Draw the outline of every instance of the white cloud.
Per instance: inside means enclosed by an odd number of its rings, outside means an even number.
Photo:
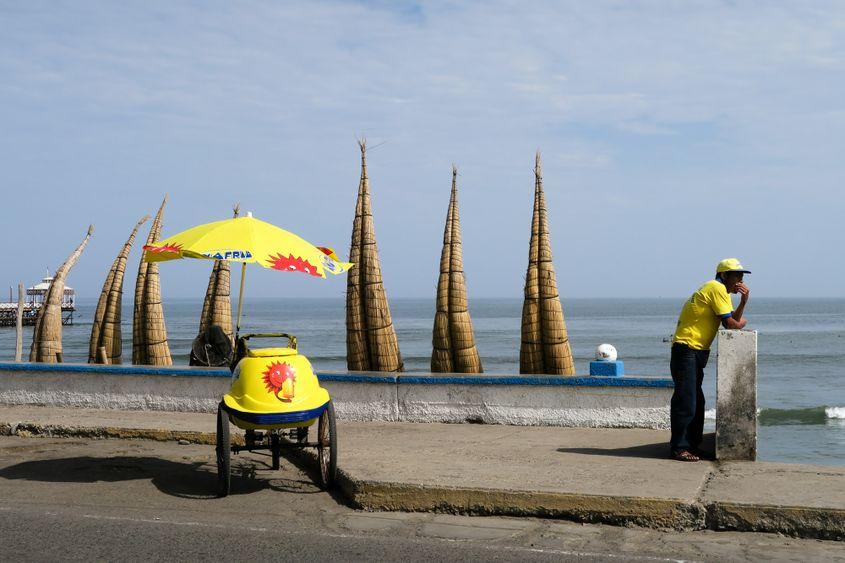
[[[828,198],[827,213],[841,208],[843,86],[845,81],[845,6],[839,3],[557,2],[409,3],[339,2],[255,2],[198,6],[168,2],[129,4],[94,2],[4,4],[0,9],[0,117],[6,133],[0,165],[9,181],[59,194],[74,182],[81,211],[92,208],[80,186],[119,207],[114,185],[126,188],[133,205],[148,201],[141,189],[184,191],[184,200],[233,200],[229,186],[236,185],[240,198],[267,202],[285,186],[306,185],[318,195],[291,195],[306,215],[328,219],[328,237],[346,240],[349,199],[357,183],[355,134],[388,142],[372,155],[374,194],[386,231],[410,200],[418,207],[417,220],[435,225],[443,220],[438,198],[451,162],[461,165],[467,187],[465,221],[482,232],[496,232],[519,257],[499,275],[473,276],[489,288],[480,294],[502,294],[519,285],[525,204],[513,194],[530,193],[533,150],[543,148],[547,184],[567,187],[550,194],[550,207],[566,208],[568,224],[580,226],[593,237],[612,237],[589,230],[590,193],[608,193],[607,204],[618,209],[637,209],[649,219],[619,215],[619,228],[646,253],[666,252],[648,242],[676,225],[659,212],[686,208],[702,190],[771,190],[785,200],[800,192],[799,202]],[[397,280],[409,295],[428,291],[410,274]],[[384,237],[383,251],[396,256],[407,241]],[[626,293],[624,282],[607,278],[605,291]],[[691,227],[706,232],[712,218],[693,217]],[[806,221],[810,234],[820,229],[818,221]],[[482,221],[498,216],[496,230]],[[182,213],[174,202],[174,225]],[[485,215],[473,218],[473,204]]]

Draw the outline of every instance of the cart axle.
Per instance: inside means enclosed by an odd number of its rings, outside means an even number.
[[[279,445],[280,448],[287,449],[316,448],[321,445],[317,442],[304,442],[300,443],[288,442],[281,442]],[[235,453],[243,451],[255,451],[272,450],[272,446],[268,445],[256,445],[252,446],[246,445],[243,446],[233,445],[230,450]]]

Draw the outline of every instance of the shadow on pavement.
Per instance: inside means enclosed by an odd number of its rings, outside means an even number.
[[[100,457],[81,456],[75,457],[27,461],[0,469],[0,478],[12,480],[16,479],[45,482],[76,483],[115,482],[148,479],[162,492],[175,497],[197,499],[217,499],[217,471],[214,465],[201,461],[177,461],[145,456],[120,456]],[[300,476],[285,475],[285,467],[280,471],[272,471],[262,459],[236,457],[232,459],[232,494],[242,494],[253,493],[264,489],[301,494],[313,494],[322,492],[312,479],[310,468],[302,468],[302,459],[290,459],[291,464],[309,474]],[[332,496],[340,503],[339,497]]]
[[[624,457],[635,457],[657,459],[667,459],[669,456],[669,444],[664,442],[649,444],[642,444],[633,446],[618,448],[584,447],[559,448],[555,451],[562,453],[571,453],[587,455]],[[715,443],[715,435],[712,433],[703,435],[702,449],[704,450],[703,459],[708,460],[714,459]]]

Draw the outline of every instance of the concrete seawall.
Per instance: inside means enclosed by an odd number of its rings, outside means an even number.
[[[479,423],[541,426],[659,428],[668,428],[668,406],[673,387],[671,379],[634,377],[568,377],[493,375],[392,374],[361,372],[318,372],[321,384],[330,391],[339,419],[353,421]],[[221,397],[229,388],[230,372],[225,369],[59,364],[0,363],[0,405],[30,405],[102,409],[189,412],[214,412]]]

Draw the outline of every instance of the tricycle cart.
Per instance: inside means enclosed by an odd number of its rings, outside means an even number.
[[[283,333],[250,334],[239,337],[236,346],[231,388],[217,407],[217,441],[218,495],[227,496],[231,489],[231,456],[232,452],[270,450],[273,469],[279,469],[281,450],[285,448],[315,448],[319,465],[319,484],[324,489],[330,488],[335,484],[337,457],[337,439],[334,409],[328,391],[321,387],[308,359],[297,352],[297,342],[294,336]],[[283,338],[288,340],[287,347],[249,348],[248,341],[257,338]],[[230,423],[245,431],[244,445],[231,445]],[[309,428],[317,423],[316,441],[309,441]]]

